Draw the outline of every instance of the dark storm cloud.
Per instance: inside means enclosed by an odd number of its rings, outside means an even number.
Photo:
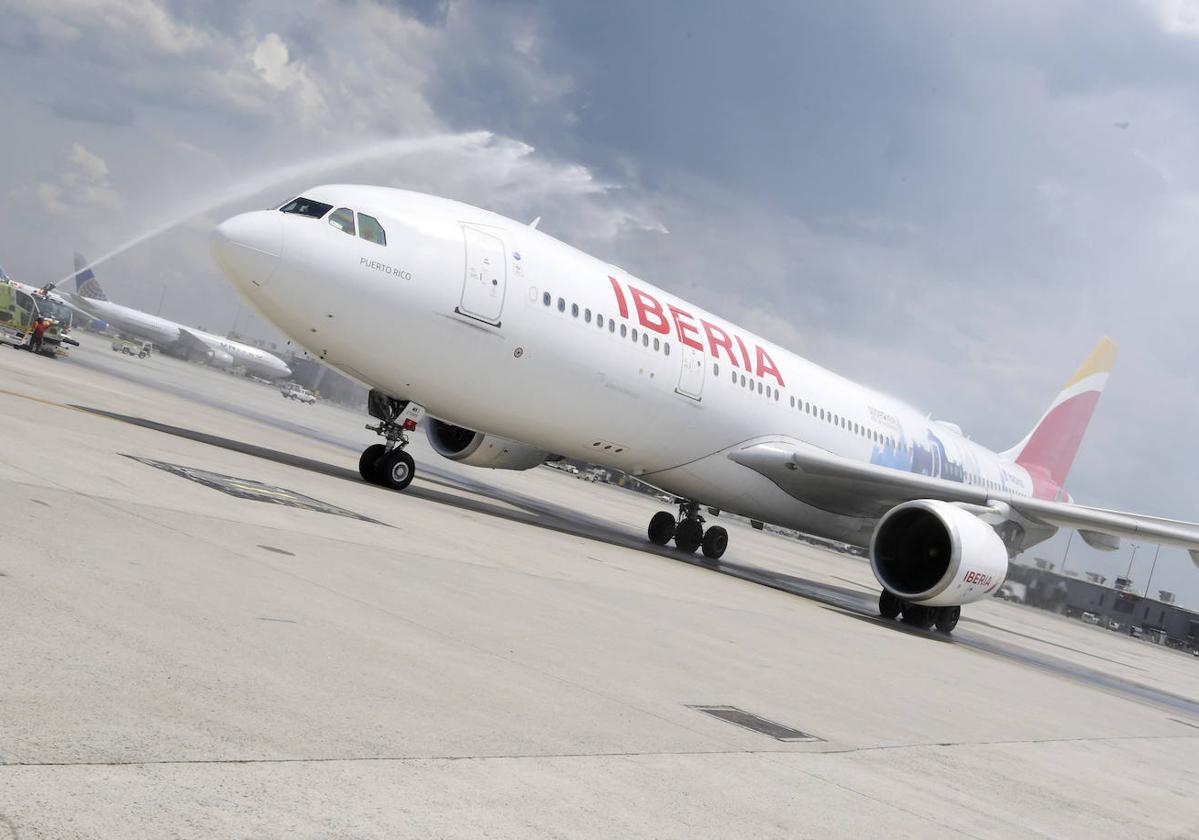
[[[107,101],[75,99],[62,99],[53,103],[52,110],[55,115],[65,119],[96,123],[102,125],[126,127],[132,125],[134,118],[133,110],[127,103]]]
[[[452,0],[368,0],[368,2],[376,2],[380,5],[398,10],[402,13],[410,15],[428,24],[440,24],[444,23],[448,14]],[[353,0],[341,0],[341,2],[353,2]]]

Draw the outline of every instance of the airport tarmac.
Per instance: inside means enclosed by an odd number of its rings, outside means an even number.
[[[419,476],[405,495],[368,485],[356,477],[357,452],[374,441],[365,416],[324,402],[312,407],[282,399],[276,389],[174,359],[118,357],[99,337],[84,335],[72,357],[55,361],[0,348],[0,499],[6,548],[0,562],[0,837],[1190,837],[1199,836],[1199,659],[1036,610],[993,600],[968,607],[952,640],[877,619],[877,588],[867,562],[730,523],[731,549],[716,566],[647,545],[643,536],[655,499],[542,468],[524,473],[485,472],[439,460],[419,438],[413,447]]]

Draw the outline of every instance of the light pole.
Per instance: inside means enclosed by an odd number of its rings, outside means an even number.
[[[1071,546],[1073,537],[1076,532],[1072,528],[1069,532],[1067,545],[1064,552],[1061,568],[1062,577],[1066,575],[1066,567],[1068,558],[1068,554]]]
[[[1156,567],[1156,563],[1159,555],[1161,546],[1157,545],[1148,582],[1147,583],[1145,591],[1145,596],[1150,598],[1151,584],[1153,575]]]
[[[1139,546],[1137,543],[1130,543],[1132,550],[1128,567],[1125,577],[1129,582],[1131,588],[1131,571],[1136,552]]]

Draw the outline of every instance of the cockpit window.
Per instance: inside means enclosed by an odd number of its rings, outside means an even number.
[[[384,230],[375,218],[361,213],[358,213],[358,220],[359,236],[363,239],[381,245],[386,245],[386,236]]]
[[[355,234],[354,214],[353,211],[347,208],[339,208],[329,216],[329,224],[352,236]]]
[[[280,212],[296,214],[316,218],[321,218],[332,209],[332,205],[327,204],[300,197],[298,197],[280,207]]]

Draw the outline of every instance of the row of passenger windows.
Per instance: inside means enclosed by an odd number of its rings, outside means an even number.
[[[791,395],[789,399],[791,407],[820,420],[825,421],[886,447],[898,449],[906,454],[911,448],[899,443],[893,438]],[[593,314],[590,308],[580,308],[577,303],[569,303],[560,296],[556,301],[556,309],[565,315],[569,305],[570,316],[577,319],[581,317],[584,323],[590,324],[593,320],[601,331],[606,327],[609,332],[615,334],[619,328],[621,338],[630,337],[634,343],[639,342],[647,348],[651,346],[651,337],[649,333],[635,327],[631,329],[625,324],[597,313]],[[781,393],[778,389],[740,373],[736,369],[729,371],[732,383],[779,402]],[[661,341],[656,337],[652,337],[652,348],[669,356],[671,351],[670,343]],[[974,483],[993,489],[1002,489],[997,483],[985,480],[971,474],[967,477]],[[554,307],[555,298],[547,291],[542,294],[542,304],[548,308]],[[719,363],[713,363],[713,373],[717,378],[720,374]]]
[[[820,420],[829,422],[854,434],[885,446],[895,448],[897,444],[895,440],[863,425],[812,404],[793,395],[789,397],[790,407],[801,411]],[[729,374],[732,382],[775,401],[779,401],[781,394],[780,390],[762,382],[749,378],[733,369]],[[719,363],[713,363],[713,375],[719,377],[720,373]],[[907,451],[907,447],[900,445],[900,449]]]
[[[386,246],[386,233],[375,217],[357,212],[357,226],[355,222],[355,212],[348,208],[333,209],[332,205],[314,201],[301,197],[293,200],[280,207],[280,212],[301,215],[319,219],[329,213],[328,224],[351,236],[357,235],[367,241]]]
[[[751,392],[755,392],[769,399],[780,400],[780,390],[743,374],[739,374],[735,369],[730,371],[731,379],[734,385],[739,383],[741,387],[746,388]],[[713,375],[718,378],[720,374],[719,363],[713,362]]]
[[[606,318],[602,314],[594,313],[594,322],[600,331],[606,327],[610,333],[615,334],[618,330],[622,338],[630,337],[634,343],[640,343],[645,347],[669,356],[671,352],[670,342],[661,340],[657,337],[635,327],[631,329],[624,323],[618,324],[615,318]],[[570,317],[582,319],[584,323],[589,324],[593,322],[593,314],[590,308],[581,309],[577,303],[569,303]],[[548,308],[554,306],[554,297],[548,292],[544,292],[542,296],[543,305]],[[558,297],[556,307],[560,313],[566,313],[568,305],[564,298]]]

